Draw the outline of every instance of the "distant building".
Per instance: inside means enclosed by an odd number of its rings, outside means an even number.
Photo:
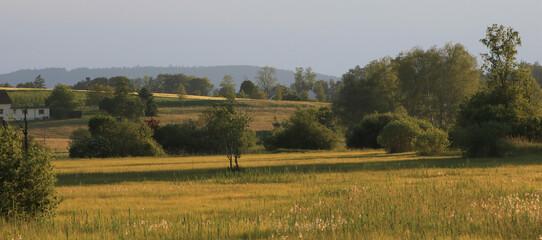
[[[24,119],[24,112],[25,108],[12,108],[12,102],[8,95],[6,90],[0,90],[0,121],[8,121],[12,119],[19,120],[19,121]],[[27,120],[38,120],[49,119],[50,115],[50,110],[46,107],[29,107],[27,114]]]

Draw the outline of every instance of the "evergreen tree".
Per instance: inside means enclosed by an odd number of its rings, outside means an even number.
[[[34,87],[37,88],[43,88],[47,87],[45,85],[45,80],[40,76],[42,75],[38,75],[35,79],[33,83],[34,83]]]
[[[153,94],[149,91],[147,87],[143,87],[138,93],[138,96],[144,101],[146,106],[145,111],[145,116],[156,116],[158,111],[158,107],[154,100]]]

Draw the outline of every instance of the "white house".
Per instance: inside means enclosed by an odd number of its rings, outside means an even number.
[[[12,118],[19,121],[24,120],[24,112],[25,108],[12,108],[12,102],[8,95],[6,90],[0,90],[0,122],[4,120],[7,121],[11,120]],[[38,120],[49,119],[50,115],[49,108],[45,107],[28,107],[27,110],[27,120]]]

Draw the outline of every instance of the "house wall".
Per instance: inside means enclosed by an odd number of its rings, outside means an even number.
[[[23,108],[12,109],[10,104],[2,104],[4,105],[0,105],[0,109],[3,109],[2,114],[0,114],[0,117],[7,121],[8,120],[13,117],[14,119],[19,120],[23,120],[24,118]],[[28,108],[27,116],[27,120],[39,120],[46,119],[50,118],[50,113],[49,108]],[[40,110],[43,110],[43,114],[39,114]]]
[[[11,104],[0,104],[0,109],[2,110],[0,114],[0,118],[2,118],[2,120],[6,120],[8,119],[7,115],[8,117],[8,112],[12,111],[11,110]]]

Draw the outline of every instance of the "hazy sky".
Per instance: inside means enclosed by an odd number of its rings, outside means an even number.
[[[311,66],[315,72],[340,76],[351,68],[385,56],[395,56],[416,46],[426,48],[434,45],[441,46],[448,42],[462,43],[474,56],[486,51],[479,40],[484,37],[486,27],[494,23],[511,26],[520,33],[523,45],[519,50],[519,59],[531,62],[542,61],[542,0],[445,0],[398,0],[394,1],[378,0],[371,1],[351,0],[320,1],[316,0],[207,0],[191,1],[169,0],[0,0],[0,73],[30,68],[65,67],[69,69],[79,67],[165,66],[266,65],[287,69]]]

